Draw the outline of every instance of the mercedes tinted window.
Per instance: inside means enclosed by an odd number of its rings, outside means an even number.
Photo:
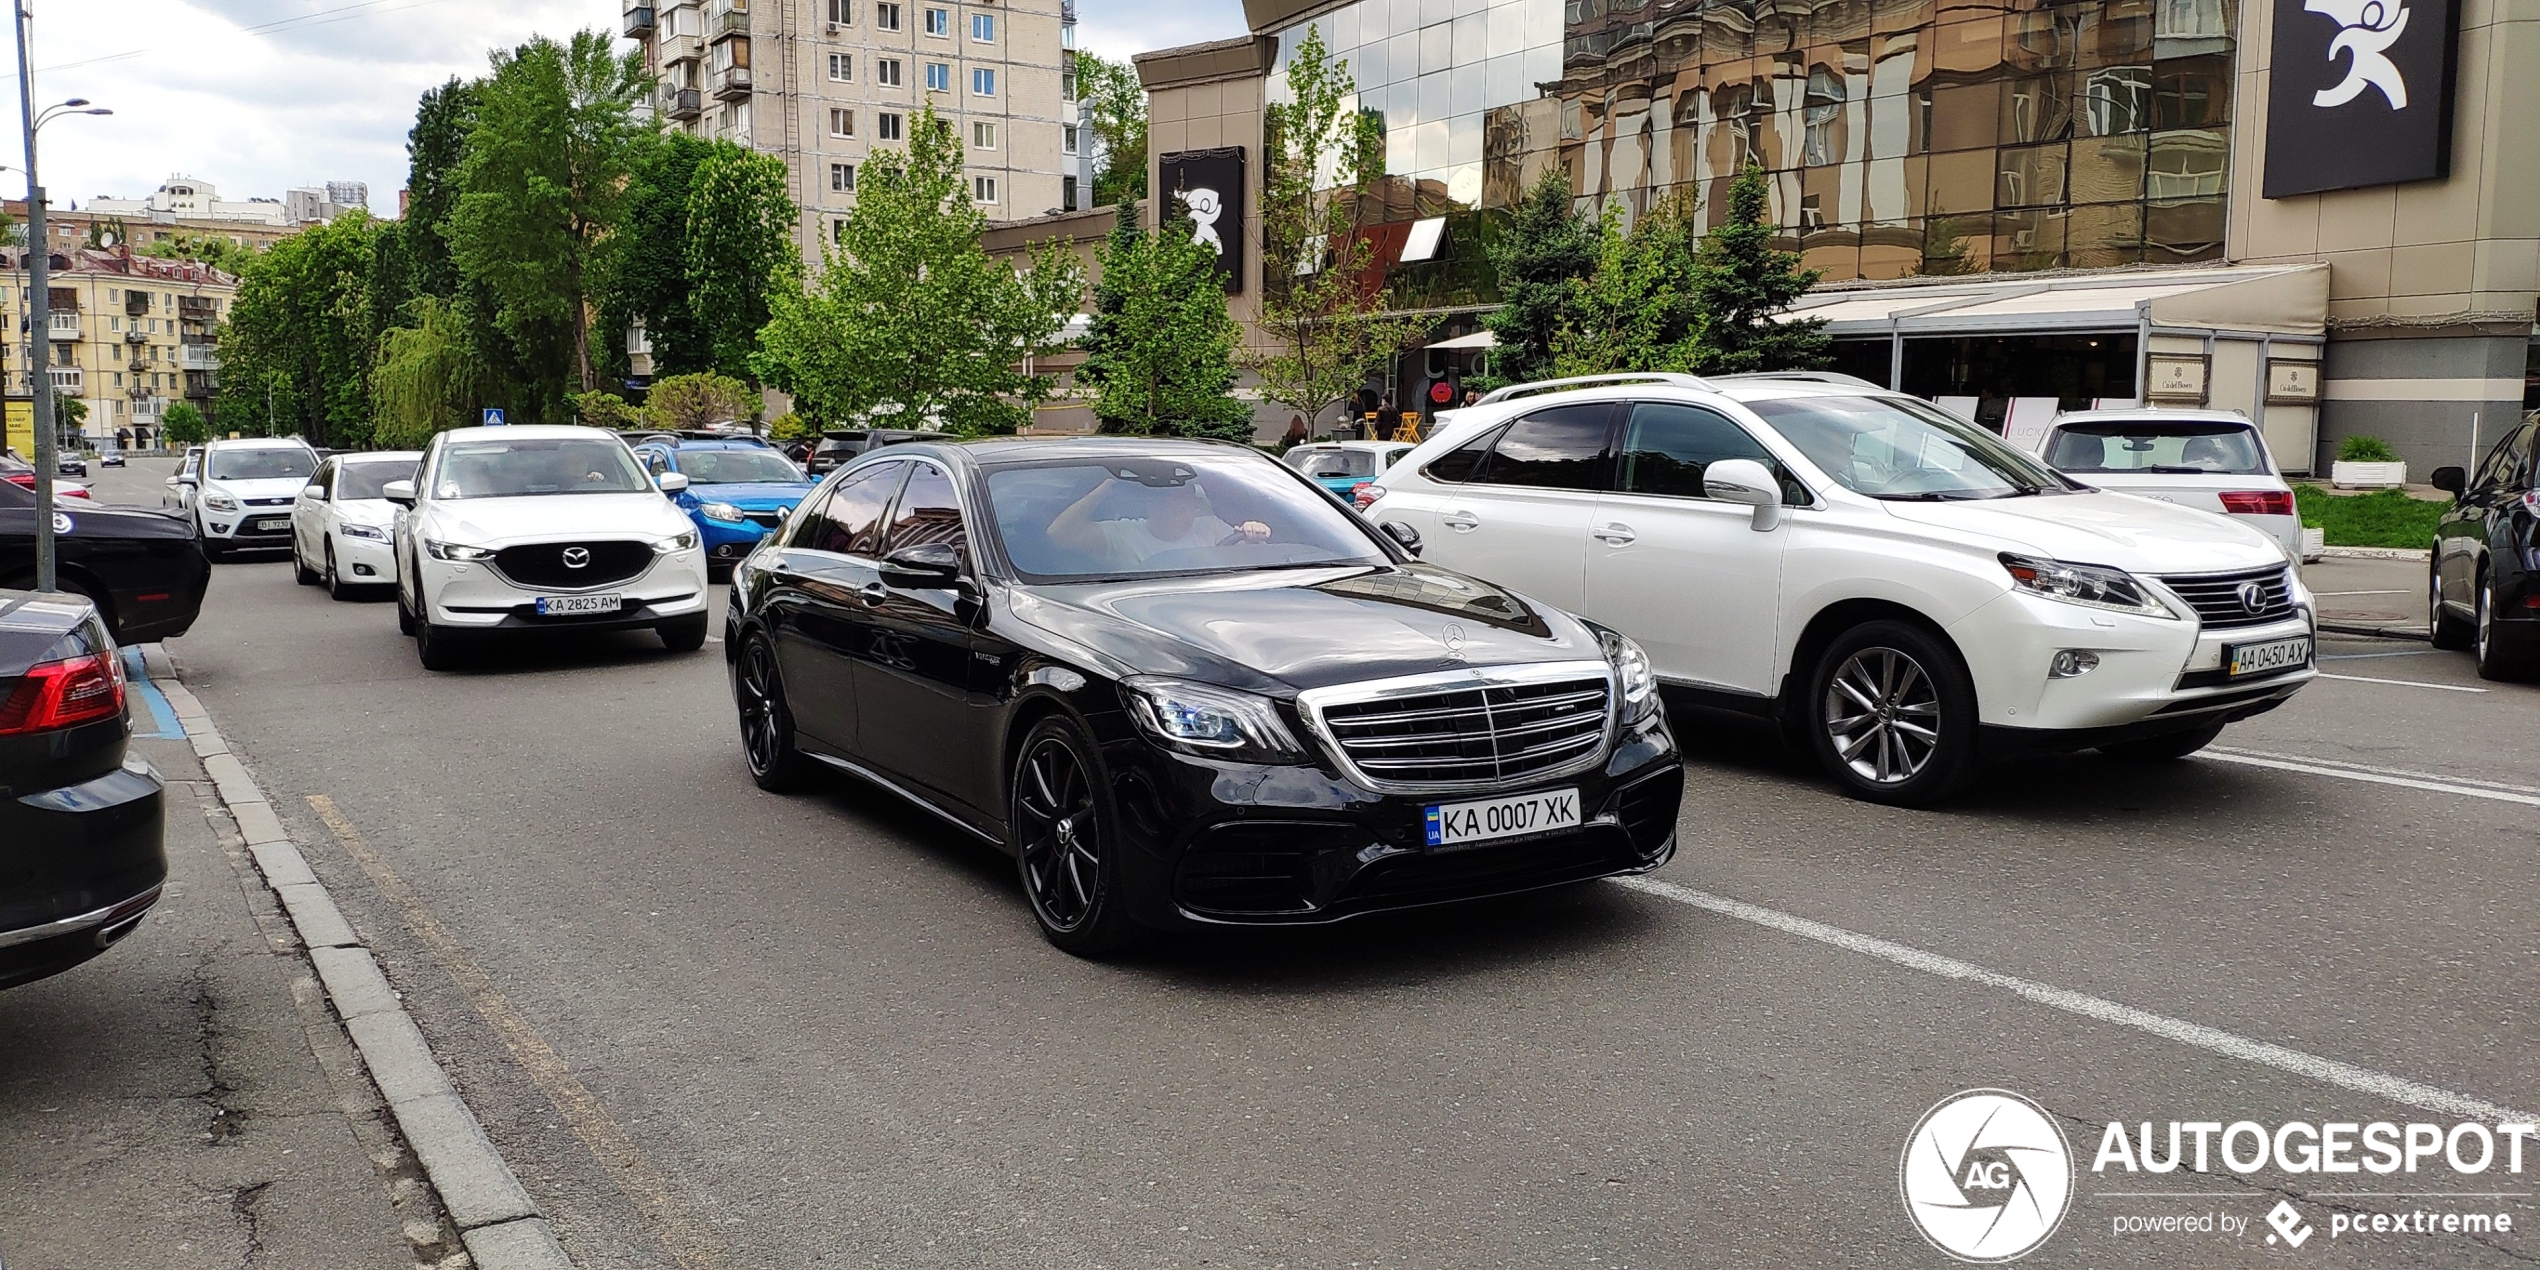
[[[1592,490],[1602,488],[1610,446],[1608,424],[1613,412],[1611,404],[1599,402],[1556,406],[1524,417],[1511,424],[1495,445],[1481,481],[1491,484],[1541,488]]]
[[[950,475],[930,463],[914,463],[888,532],[886,551],[896,551],[906,547],[935,542],[951,543],[966,567],[970,557],[961,509]]]
[[[794,534],[794,546],[846,555],[873,556],[879,549],[883,517],[909,465],[902,462],[885,462],[859,470],[838,484],[812,514],[805,516]]]

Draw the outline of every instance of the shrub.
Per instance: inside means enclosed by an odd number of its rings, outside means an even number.
[[[2380,438],[2367,435],[2353,435],[2344,439],[2340,444],[2336,459],[2345,462],[2396,462],[2398,457],[2388,444]]]
[[[789,411],[772,421],[769,430],[770,439],[780,442],[816,438],[821,430],[796,412]]]
[[[651,426],[649,418],[641,408],[631,405],[614,393],[603,391],[592,391],[568,395],[578,422],[587,426],[626,430]]]

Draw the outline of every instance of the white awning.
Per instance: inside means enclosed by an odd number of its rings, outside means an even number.
[[[1428,345],[1428,349],[1454,350],[1490,349],[1496,347],[1497,343],[1494,335],[1487,330]]]
[[[1836,336],[2064,333],[2137,330],[2146,322],[2161,328],[2317,336],[2324,333],[2328,266],[2307,266],[2125,271],[2033,277],[1991,275],[1981,280],[1914,283],[1816,293],[1804,298],[1786,317],[1826,319],[1826,333]]]

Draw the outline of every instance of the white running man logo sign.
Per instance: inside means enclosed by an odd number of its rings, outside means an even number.
[[[1214,254],[1223,256],[1225,247],[1215,226],[1222,213],[1221,198],[1216,190],[1205,188],[1194,188],[1186,191],[1184,197],[1189,216],[1194,226],[1193,241],[1206,245]]]
[[[2313,105],[2322,108],[2341,106],[2359,97],[2367,87],[2379,89],[2392,110],[2404,110],[2408,104],[2406,85],[2397,66],[2386,55],[2407,26],[2409,11],[2401,0],[2305,0],[2304,10],[2325,15],[2342,27],[2328,45],[2327,58],[2333,65],[2341,51],[2351,56],[2345,79],[2337,84],[2314,94]]]

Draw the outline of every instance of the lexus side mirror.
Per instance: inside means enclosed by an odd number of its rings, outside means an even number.
[[[1416,528],[1406,523],[1397,521],[1387,521],[1379,524],[1378,529],[1414,558],[1420,555],[1423,544],[1422,536]]]
[[[689,479],[684,473],[670,472],[659,473],[655,478],[656,485],[664,494],[676,494],[687,489],[689,485]]]
[[[2429,483],[2436,488],[2458,497],[2464,493],[2466,484],[2466,474],[2463,467],[2455,465],[2436,467],[2429,475]]]
[[[881,579],[888,585],[918,589],[944,588],[954,586],[961,573],[960,555],[952,544],[943,542],[916,543],[893,551],[880,562]]]
[[[1758,532],[1773,530],[1779,524],[1782,496],[1779,481],[1761,463],[1747,459],[1728,459],[1713,462],[1704,468],[1701,475],[1706,496],[1728,502],[1748,504],[1754,508],[1752,526]]]
[[[413,480],[398,480],[387,482],[382,488],[381,496],[388,501],[410,508],[416,504],[416,488]]]

